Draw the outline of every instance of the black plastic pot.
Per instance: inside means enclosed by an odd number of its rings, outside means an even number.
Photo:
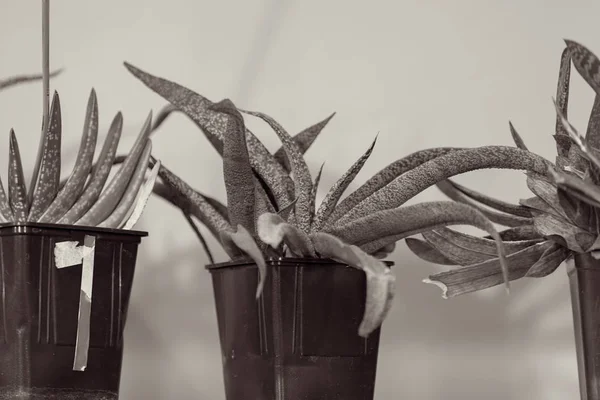
[[[600,400],[600,261],[589,254],[579,254],[574,256],[574,260],[567,263],[567,267],[570,283],[577,357],[581,400]]]
[[[207,266],[212,276],[220,339],[226,396],[226,400],[373,400],[380,332],[376,330],[366,340],[358,335],[358,328],[363,315],[367,281],[363,272],[335,262],[319,259],[286,259],[268,260],[268,274],[263,293],[257,302],[255,295],[259,275],[256,265],[250,262],[226,263]]]
[[[21,225],[1,224],[0,232],[0,399],[118,399],[123,347],[122,337],[134,273],[138,245],[145,232],[105,229],[92,229],[78,226],[31,224]],[[71,241],[83,242],[86,235],[95,237],[95,246],[88,357],[86,371],[74,371],[74,357],[77,338],[82,266],[56,269],[54,251],[56,242]]]

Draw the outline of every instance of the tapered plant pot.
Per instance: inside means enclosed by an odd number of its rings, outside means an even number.
[[[570,283],[574,325],[581,400],[600,400],[600,260],[595,259],[591,254],[579,254],[567,262],[567,267]]]
[[[363,315],[366,291],[366,278],[362,271],[331,261],[319,259],[285,259],[267,260],[268,275],[262,295],[256,301],[255,296],[259,276],[257,266],[251,262],[232,262],[207,266],[212,276],[221,348],[226,400],[338,400],[372,400],[374,393],[380,329],[375,330],[367,339],[358,336],[358,329]]]
[[[146,233],[126,230],[94,229],[76,226],[32,224],[21,225],[1,224],[0,229],[0,283],[1,291],[0,324],[0,399],[118,399],[123,349],[123,333],[134,273],[138,244]],[[55,253],[56,243],[75,242],[81,247],[94,242],[94,247],[85,254],[93,261],[91,276],[82,276],[83,262],[63,268],[57,268]],[[91,309],[80,308],[80,300],[86,296],[91,300]],[[89,281],[93,290],[83,293],[83,281]],[[76,348],[80,357],[87,357],[87,361],[75,360]],[[79,370],[74,370],[77,363]]]

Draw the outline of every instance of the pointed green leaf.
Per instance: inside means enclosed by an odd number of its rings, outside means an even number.
[[[467,172],[480,169],[520,169],[545,174],[551,163],[536,154],[512,147],[500,146],[485,146],[452,152],[429,161],[403,174],[358,204],[345,216],[338,221],[339,224],[344,223],[367,216],[378,211],[395,208],[400,206],[427,188],[450,177]]]
[[[587,143],[591,148],[600,149],[600,95],[596,95],[594,101],[593,105],[588,122],[586,134],[585,138]]]
[[[367,287],[365,310],[358,334],[362,337],[366,337],[381,325],[388,313],[394,296],[395,286],[395,277],[384,263],[365,253],[356,246],[346,244],[337,237],[325,233],[319,232],[311,235],[315,248],[322,257],[329,258],[361,270],[366,274]]]
[[[112,168],[113,162],[121,135],[123,123],[123,117],[119,111],[114,118],[111,124],[102,149],[97,161],[90,174],[90,178],[84,189],[84,191],[71,208],[61,218],[57,223],[64,224],[73,224],[83,216],[98,199]]]
[[[449,259],[432,246],[428,242],[413,238],[406,238],[405,242],[410,250],[416,255],[420,258],[428,262],[443,265],[454,265],[458,264]]]
[[[27,194],[24,177],[20,153],[16,136],[13,130],[11,128],[10,135],[9,164],[8,183],[9,200],[14,216],[14,222],[19,224],[27,222],[28,205],[27,204]]]
[[[303,155],[307,151],[325,127],[336,113],[335,112],[322,121],[305,129],[297,134],[293,137],[294,141],[302,153]],[[274,158],[284,167],[287,172],[291,172],[291,167],[284,148],[282,147],[274,153]]]
[[[15,218],[14,214],[10,205],[1,179],[0,180],[0,217],[3,222],[14,222]]]
[[[157,179],[159,171],[161,167],[161,161],[156,161],[148,177],[140,190],[134,205],[127,213],[119,229],[132,229],[139,219],[140,218],[151,195]]]
[[[265,243],[275,249],[276,249],[284,242],[289,250],[297,256],[302,257],[315,257],[315,250],[311,241],[305,233],[294,226],[287,223],[278,214],[267,213],[262,215],[258,218],[257,227],[258,237]]]
[[[323,170],[325,163],[323,163],[320,168],[315,179],[311,192],[310,207],[311,210],[313,215],[311,216],[312,222],[311,224],[314,224],[315,219],[316,215],[316,199],[321,178]]]
[[[498,258],[481,263],[432,275],[428,278],[423,282],[437,285],[443,292],[441,297],[448,298],[489,288],[503,283],[503,278]],[[522,278],[527,272],[542,256],[546,250],[552,246],[552,241],[548,241],[539,243],[525,249],[507,256],[508,274],[510,281]]]
[[[108,217],[98,225],[99,227],[112,228],[118,228],[124,220],[127,214],[132,208],[135,202],[141,187],[144,182],[146,172],[152,149],[152,142],[148,140],[142,154],[137,163],[136,167],[119,203]]]
[[[311,210],[311,196],[313,185],[309,169],[298,146],[295,143],[292,138],[279,123],[267,115],[259,112],[243,111],[242,112],[255,116],[263,120],[273,129],[280,139],[285,150],[291,165],[291,169],[294,176],[295,195],[297,199],[295,211],[298,227],[306,233],[310,232],[310,226],[313,213]]]
[[[222,231],[221,236],[223,246],[229,254],[239,254],[239,252],[246,254],[253,259],[257,266],[259,271],[259,282],[256,293],[257,300],[260,296],[264,287],[267,272],[266,265],[263,255],[253,237],[242,225],[237,225],[237,232]]]
[[[82,138],[79,150],[72,173],[54,200],[39,219],[39,222],[46,223],[54,223],[60,219],[73,205],[80,196],[84,188],[86,181],[91,170],[95,151],[98,129],[98,108],[96,94],[92,88],[88,102]]]
[[[138,136],[135,141],[127,158],[113,177],[107,186],[100,194],[99,198],[91,207],[75,224],[87,226],[95,226],[100,223],[112,213],[123,195],[132,176],[139,159],[140,158],[149,139],[148,138],[151,132],[152,112],[150,112]]]
[[[38,180],[33,193],[33,198],[28,217],[28,221],[33,222],[37,221],[54,200],[58,192],[58,186],[60,181],[61,165],[61,115],[59,95],[55,91],[50,111],[50,117],[47,131],[45,133],[42,154],[40,164]]]
[[[568,106],[570,82],[571,60],[571,53],[568,47],[563,50],[561,57],[559,75],[558,79],[556,97],[557,105],[561,112],[566,117],[568,114]],[[555,130],[557,142],[557,151],[559,156],[564,157],[568,157],[571,145],[571,141],[561,140],[557,138],[568,137],[567,131],[566,132],[559,116],[557,114],[556,121]]]
[[[396,178],[422,164],[453,151],[462,150],[458,148],[432,148],[415,152],[390,164],[376,174],[365,183],[339,203],[327,220],[327,225],[331,225],[337,222],[339,218],[347,214],[353,208],[362,201],[391,182]]]
[[[600,96],[600,61],[592,52],[582,45],[571,40],[564,40],[570,53],[571,60],[576,69],[590,87]]]
[[[518,148],[524,150],[528,150],[528,149],[523,140],[518,133],[511,122],[509,120],[509,126],[512,138]]]
[[[369,148],[332,187],[321,204],[315,217],[313,229],[313,232],[319,231],[325,222],[334,210],[343,194],[367,161],[371,154],[377,141],[377,136]]]

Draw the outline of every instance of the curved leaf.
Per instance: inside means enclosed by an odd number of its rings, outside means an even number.
[[[460,265],[468,265],[480,263],[498,257],[493,254],[489,254],[459,245],[433,229],[432,231],[424,232],[423,236],[429,244],[447,258]]]
[[[596,236],[550,214],[542,214],[534,218],[534,225],[536,229],[541,235],[559,242],[571,250],[580,253],[587,252],[594,242]]]
[[[458,264],[449,259],[441,253],[434,247],[428,243],[428,242],[413,238],[406,238],[405,242],[410,250],[417,256],[425,261],[437,264],[446,265],[455,265]]]
[[[311,235],[316,251],[322,256],[348,265],[361,270],[365,272],[367,281],[366,288],[366,298],[365,311],[360,325],[358,334],[362,337],[366,337],[381,325],[388,313],[394,296],[395,284],[395,277],[391,273],[389,268],[381,261],[365,253],[357,247],[345,243],[334,236],[319,232]]]
[[[443,181],[446,182],[454,188],[466,196],[480,203],[496,210],[516,216],[519,216],[527,218],[531,218],[531,213],[525,208],[519,205],[512,204],[493,198],[461,185],[449,179]]]
[[[336,113],[335,112],[322,121],[305,129],[294,136],[293,139],[303,155],[306,152]],[[287,172],[291,172],[291,167],[284,148],[280,147],[274,154],[275,159],[284,167]]]
[[[586,182],[580,179],[564,173],[550,170],[550,171],[555,183],[558,187],[567,191],[570,195],[595,207],[600,207],[600,188],[597,186]]]
[[[535,229],[533,225],[524,225],[526,226],[521,226],[507,229],[499,232],[501,238],[504,242],[509,241],[536,240],[543,240],[543,236],[540,235]],[[483,237],[487,239],[492,239],[490,235]]]
[[[564,260],[565,260],[570,256],[571,252],[559,244],[553,242],[553,245],[547,249],[539,260],[529,269],[525,275],[525,277],[534,277],[539,278],[547,276],[556,270]]]
[[[242,225],[237,225],[237,232],[221,231],[221,239],[223,246],[231,257],[234,258],[236,254],[243,253],[251,257],[258,267],[259,273],[259,282],[256,293],[256,298],[258,299],[262,292],[266,278],[266,264],[263,255],[253,237]]]
[[[472,201],[457,188],[455,184],[448,179],[437,183],[436,185],[440,191],[453,200],[460,203],[468,205],[478,210],[493,222],[509,227],[513,227],[531,224],[532,222],[531,218],[525,218],[504,213],[495,212],[484,208]]]
[[[29,82],[41,80],[44,76],[41,74],[35,74],[33,75],[20,75],[7,78],[0,80],[0,91],[16,85]],[[48,77],[54,77],[60,74],[64,70],[61,68],[50,73]]]
[[[527,186],[536,196],[550,206],[551,212],[560,217],[567,219],[569,218],[561,205],[558,197],[557,188],[544,177],[537,174],[529,173],[527,175]]]
[[[55,92],[53,98],[50,113],[50,118],[47,131],[45,132],[39,170],[39,176],[33,192],[32,202],[27,220],[33,222],[37,221],[54,200],[57,194],[60,180],[61,166],[61,115],[59,95]]]
[[[499,259],[495,258],[481,263],[444,272],[435,274],[424,280],[424,282],[436,285],[443,291],[442,297],[447,298],[456,296],[481,290],[502,284],[503,277],[500,271],[500,266]],[[552,241],[541,242],[525,249],[507,256],[506,260],[508,267],[508,276],[511,281],[524,277],[528,270],[541,258],[548,248],[552,247]]]
[[[311,220],[313,214],[311,210],[311,196],[313,185],[312,179],[307,165],[299,148],[295,143],[292,138],[282,126],[272,118],[263,113],[241,110],[244,113],[258,117],[267,123],[273,129],[280,139],[285,150],[291,165],[291,169],[294,176],[295,197],[298,199],[295,206],[295,215],[297,220],[297,224],[300,229],[307,233],[310,231]]]
[[[91,206],[97,201],[109,175],[111,170],[122,131],[123,121],[122,113],[117,113],[112,122],[97,162],[92,169],[89,180],[84,189],[83,193],[71,208],[61,218],[57,223],[64,224],[73,224],[90,209]]]
[[[316,200],[318,192],[319,185],[321,180],[323,170],[325,163],[323,163],[320,168],[315,179],[312,189],[311,194],[310,204],[311,214],[311,221],[312,219],[311,225],[315,223],[314,222],[316,215]]]
[[[149,159],[150,159],[152,148],[152,142],[148,140],[141,156],[138,161],[134,171],[125,191],[117,206],[108,217],[99,224],[98,224],[99,227],[113,228],[118,228],[123,222],[128,213],[132,209],[144,181]]]
[[[82,137],[79,150],[72,173],[54,200],[41,216],[38,222],[47,223],[54,223],[64,215],[73,205],[82,193],[88,176],[91,170],[96,146],[98,129],[98,108],[96,94],[93,88],[89,97],[84,125]]]
[[[499,236],[492,223],[481,213],[472,207],[459,203],[447,202],[426,202],[394,209],[377,212],[344,225],[336,226],[326,231],[346,242],[360,246],[368,244],[372,247],[362,249],[368,252],[375,251],[385,245],[416,234],[440,227],[452,225],[472,225],[488,232],[496,242],[498,255],[502,261],[504,257],[504,248]]]
[[[582,45],[572,40],[564,40],[570,53],[570,57],[576,69],[590,87],[600,96],[600,61],[592,52]]]
[[[15,218],[14,214],[10,205],[1,179],[0,180],[0,217],[3,222],[14,222]]]
[[[250,232],[255,232],[255,188],[254,175],[250,164],[245,134],[245,127],[243,118],[235,106],[228,98],[209,107],[211,111],[219,112],[229,116],[223,143],[223,167],[230,221],[233,226],[242,225]]]
[[[192,188],[180,178],[172,172],[163,164],[160,168],[159,175],[163,182],[169,189],[170,197],[169,201],[173,202],[178,207],[187,213],[193,215],[201,221],[211,232],[215,237],[219,238],[219,233],[223,231],[231,231],[232,229],[228,220],[199,193]]]
[[[362,201],[400,176],[410,170],[431,160],[451,152],[461,150],[460,148],[433,148],[415,152],[390,164],[376,174],[365,183],[339,203],[327,220],[327,226],[336,223],[338,219],[347,214],[353,208]]]
[[[334,210],[344,192],[360,171],[370,156],[373,150],[377,140],[377,136],[369,148],[332,187],[321,204],[315,217],[313,229],[313,232],[320,230],[324,223]]]
[[[545,174],[552,163],[535,154],[513,147],[499,146],[487,146],[452,152],[429,161],[405,173],[355,206],[347,215],[340,219],[337,223],[343,223],[360,218],[381,210],[397,208],[427,188],[443,180],[462,173],[485,168],[512,169],[520,169]]]
[[[14,222],[19,224],[27,221],[28,208],[27,201],[27,194],[24,177],[20,153],[16,136],[13,130],[11,128],[10,135],[9,164],[8,183],[9,200],[14,216]]]
[[[279,247],[283,241],[289,250],[294,254],[300,257],[316,257],[314,246],[309,237],[305,233],[294,226],[287,223],[278,214],[267,213],[262,215],[258,218],[257,225],[257,230],[259,238],[265,243],[275,249]]]
[[[114,210],[118,203],[121,199],[125,191],[140,157],[148,141],[148,137],[151,131],[152,112],[150,112],[142,128],[140,133],[136,139],[128,156],[107,186],[100,194],[99,198],[83,216],[75,222],[76,225],[95,226],[109,216]]]

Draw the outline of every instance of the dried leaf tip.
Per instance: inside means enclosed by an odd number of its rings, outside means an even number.
[[[448,294],[447,296],[448,289],[446,285],[441,282],[432,280],[428,278],[422,280],[423,283],[430,284],[434,285],[438,287],[442,290],[442,298],[447,299],[448,299]]]

